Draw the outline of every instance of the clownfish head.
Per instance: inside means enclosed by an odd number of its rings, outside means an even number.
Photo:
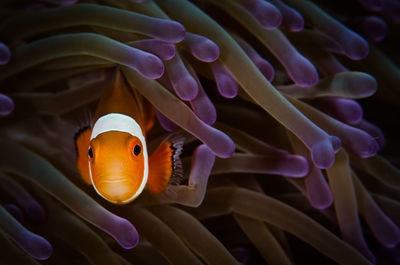
[[[96,130],[96,125],[93,130],[88,150],[89,170],[91,181],[97,193],[105,199],[112,203],[123,204],[129,203],[137,197],[143,190],[146,184],[148,176],[148,158],[146,146],[143,136],[139,127],[140,132],[130,129],[111,128],[110,130],[102,128]],[[105,128],[111,125],[106,124]]]

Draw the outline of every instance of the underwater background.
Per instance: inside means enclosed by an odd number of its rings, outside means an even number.
[[[0,264],[295,264],[400,264],[400,145],[399,136],[400,68],[400,2],[396,0],[342,0],[336,1],[310,0],[80,0],[1,0],[0,7]],[[184,178],[180,184],[171,183],[164,194],[155,195],[145,190],[134,202],[127,205],[114,205],[104,200],[81,179],[77,170],[74,136],[82,127],[89,126],[98,100],[116,72],[120,72],[133,92],[149,100],[158,117],[146,140],[150,150],[171,133],[178,132],[186,137],[182,155]]]

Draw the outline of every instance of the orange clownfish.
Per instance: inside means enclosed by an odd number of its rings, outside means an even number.
[[[129,203],[139,196],[146,186],[152,193],[162,193],[167,187],[169,183],[177,182],[182,175],[181,162],[179,158],[182,149],[183,137],[171,137],[163,141],[149,157],[146,142],[146,134],[154,124],[154,113],[146,100],[129,87],[121,73],[117,70],[112,82],[105,90],[99,102],[93,119],[92,126],[81,129],[75,136],[75,142],[77,150],[77,168],[84,181],[93,187],[99,195],[111,203],[122,204]]]

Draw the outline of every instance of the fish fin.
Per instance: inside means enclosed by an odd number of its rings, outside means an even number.
[[[183,172],[182,163],[180,157],[179,157],[182,152],[182,150],[185,138],[180,134],[172,134],[163,141],[158,147],[151,155],[149,159],[149,175],[147,184],[147,188],[152,192],[156,194],[159,194],[165,191],[169,184],[176,185],[180,183],[183,177]]]
[[[88,151],[91,133],[92,129],[88,126],[82,128],[75,134],[74,138],[77,154],[77,167],[80,174],[82,178],[87,184],[91,185],[92,183],[90,177],[88,161]]]
[[[151,104],[145,99],[144,98],[144,102],[145,118],[146,122],[145,127],[146,132],[149,132],[153,127],[155,123],[155,112]]]

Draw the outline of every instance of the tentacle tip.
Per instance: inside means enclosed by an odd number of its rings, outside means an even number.
[[[191,51],[193,54],[198,60],[209,63],[216,61],[219,57],[220,53],[219,47],[213,42],[207,39],[208,40],[203,41],[201,45],[197,45],[197,47]]]
[[[296,178],[301,178],[307,176],[310,171],[310,167],[308,162],[307,159],[302,156],[298,155],[289,155],[292,156],[296,159],[296,160],[291,163],[293,167],[295,164],[296,166],[296,171],[291,173],[293,174],[290,176]]]
[[[299,32],[303,30],[304,28],[304,20],[302,16],[296,12],[296,14],[293,14],[289,17],[284,18],[282,22],[282,26],[288,30],[294,32]]]
[[[329,200],[323,201],[313,202],[312,201],[312,206],[316,209],[321,210],[325,210],[329,208],[333,203],[333,199]]]
[[[292,62],[293,66],[297,67],[295,68],[291,67],[288,69],[288,73],[293,81],[299,86],[302,87],[310,87],[316,85],[319,80],[319,77],[318,72],[315,67],[309,60],[304,57],[300,56],[301,57],[296,57]]]
[[[122,248],[127,249],[132,249],[132,248],[136,247],[139,241],[139,236],[137,231],[135,228],[128,220],[121,218],[120,220],[116,222],[115,226],[118,230],[116,235],[113,235],[114,239],[115,238]]]
[[[262,58],[257,58],[259,59],[255,59],[254,62],[265,78],[271,82],[273,80],[275,73],[275,71],[271,64],[269,62]]]
[[[34,258],[40,260],[45,260],[49,258],[52,254],[53,250],[52,245],[45,239],[39,236],[35,235],[34,236],[31,240],[30,238],[29,246],[29,250],[27,249],[28,254]]]
[[[346,54],[350,59],[355,60],[361,60],[367,57],[369,53],[369,46],[367,42],[363,39],[360,36],[360,39],[358,39],[349,45],[350,47],[345,49]]]
[[[265,29],[268,30],[272,30],[278,28],[282,23],[282,16],[279,11],[275,11],[277,12],[269,12],[271,13],[270,16],[264,18],[264,17],[258,19],[259,24]]]
[[[33,258],[35,258],[39,260],[46,260],[51,257],[53,251],[52,247],[49,242],[48,246],[47,246],[42,250],[43,252],[39,255]]]
[[[195,99],[198,94],[199,90],[197,83],[194,78],[190,75],[185,75],[180,78],[174,85],[175,90],[180,99],[181,99],[185,101],[191,101]]]
[[[149,55],[143,58],[143,63],[138,66],[137,70],[140,74],[146,78],[151,79],[157,79],[161,77],[164,73],[165,70],[164,65],[161,59],[154,55],[150,54]]]
[[[387,248],[395,248],[400,242],[400,236],[398,231],[393,237],[392,240],[383,242],[381,242],[382,245]]]
[[[360,157],[365,158],[371,157],[375,155],[378,151],[380,147],[376,140],[374,138],[370,138],[368,142],[368,144],[366,148],[361,152],[359,154]]]
[[[305,77],[308,76],[308,78],[305,78],[301,80],[295,80],[295,82],[298,86],[303,87],[309,87],[313,86],[317,84],[319,80],[319,76],[316,70],[312,71],[311,70],[309,75],[306,74],[304,75]]]
[[[221,158],[228,158],[232,156],[234,154],[235,150],[235,145],[233,141],[229,138],[227,139],[229,140],[225,140],[224,149],[221,153],[221,151],[217,152],[213,151],[215,154],[217,156]]]
[[[291,27],[290,30],[294,32],[299,32],[303,30],[304,28],[304,22],[303,18],[300,18],[294,22]]]
[[[8,115],[12,113],[15,107],[13,100],[7,96],[3,94],[0,94],[0,117]]]
[[[327,191],[326,189],[320,189],[316,192],[319,192],[313,196],[308,196],[310,203],[315,209],[322,210],[328,209],[333,203],[333,197],[331,192],[328,187]]]
[[[325,169],[329,168],[333,165],[335,160],[335,156],[332,144],[331,143],[327,144],[329,143],[321,142],[323,143],[318,143],[313,146],[311,151],[312,155],[312,160],[315,166],[320,169]]]
[[[342,146],[342,142],[340,138],[336,136],[331,136],[331,141],[334,152],[336,153],[340,150]]]
[[[169,27],[163,31],[164,35],[166,33],[168,33],[168,37],[165,40],[165,41],[174,43],[178,43],[184,40],[184,39],[186,35],[186,30],[184,26],[180,23],[176,21],[172,21],[170,20],[169,19],[168,24],[163,24]]]

